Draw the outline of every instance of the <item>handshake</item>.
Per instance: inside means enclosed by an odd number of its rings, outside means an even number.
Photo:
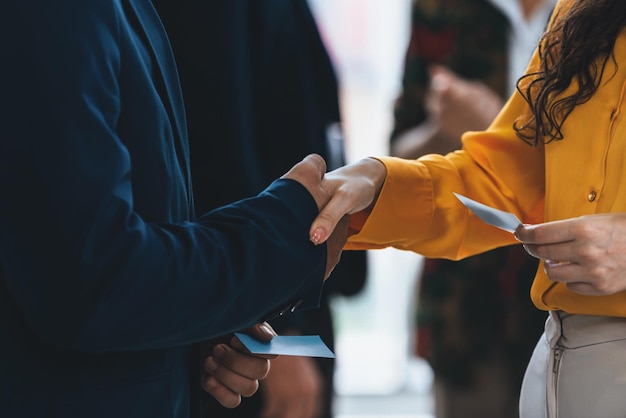
[[[319,213],[311,225],[309,235],[311,241],[316,245],[327,242],[327,259],[324,279],[328,278],[340,259],[341,253],[350,235],[355,232],[349,229],[349,215],[372,208],[384,182],[386,170],[383,164],[376,159],[368,158],[327,173],[325,160],[318,155],[310,154],[293,167],[281,178],[297,181],[307,189],[316,202]],[[241,402],[241,398],[254,394],[258,388],[258,382],[266,377],[269,370],[269,361],[277,357],[249,353],[235,336],[228,340],[207,342],[203,345],[207,351],[203,354],[203,375],[201,383],[202,388],[225,407],[234,408]],[[261,341],[270,341],[276,334],[269,324],[262,323],[241,331]]]
[[[317,245],[327,242],[327,261],[325,278],[328,278],[333,269],[339,261],[342,250],[349,236],[355,232],[350,230],[349,223],[349,215],[362,211],[369,211],[375,203],[386,177],[386,170],[384,165],[376,159],[367,158],[352,164],[344,166],[327,173],[325,161],[319,155],[310,154],[292,168],[281,178],[295,180],[302,184],[309,192],[315,200],[320,212],[312,224],[309,233],[310,240]]]

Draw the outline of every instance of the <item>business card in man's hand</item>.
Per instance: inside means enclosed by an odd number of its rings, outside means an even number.
[[[457,193],[453,193],[457,198],[477,216],[482,220],[487,223],[509,232],[513,233],[521,223],[521,222],[514,214],[496,209],[490,207],[461,195]]]
[[[335,358],[334,354],[324,343],[318,335],[306,336],[275,336],[271,341],[267,342],[259,341],[248,335],[240,333],[235,333],[235,335],[250,352],[254,354],[260,354],[283,355],[312,357]]]

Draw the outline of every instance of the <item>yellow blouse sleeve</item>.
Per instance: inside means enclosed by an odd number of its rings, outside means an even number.
[[[544,191],[544,145],[532,147],[517,137],[512,127],[516,118],[524,112],[528,112],[527,104],[519,94],[514,93],[490,127],[485,132],[468,132],[462,137],[463,148],[447,155],[426,155],[417,160],[407,160],[391,157],[379,158],[387,168],[387,177],[377,202],[358,233],[349,239],[346,249],[372,249],[392,246],[401,249],[414,251],[428,257],[459,259],[497,247],[517,243],[513,235],[486,224],[469,212],[452,193],[456,192],[487,205],[516,214],[525,223],[537,223],[543,221]]]

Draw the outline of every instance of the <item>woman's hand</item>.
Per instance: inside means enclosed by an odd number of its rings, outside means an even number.
[[[326,174],[322,180],[321,186],[330,198],[328,202],[321,210],[318,216],[314,221],[310,230],[310,238],[313,243],[320,244],[326,241],[345,215],[349,215],[361,211],[370,209],[376,201],[384,183],[386,175],[386,167],[379,161],[372,158],[367,158],[339,168]]]
[[[529,254],[544,260],[544,270],[552,281],[565,283],[570,290],[585,295],[608,295],[626,290],[626,213],[614,213],[610,214],[588,215],[581,217],[541,224],[520,226],[514,234],[521,241]]]

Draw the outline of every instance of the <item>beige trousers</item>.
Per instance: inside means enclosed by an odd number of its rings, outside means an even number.
[[[520,399],[520,418],[626,418],[626,318],[618,318],[582,315],[572,315],[557,311],[550,312],[544,332],[535,349],[524,378]]]

